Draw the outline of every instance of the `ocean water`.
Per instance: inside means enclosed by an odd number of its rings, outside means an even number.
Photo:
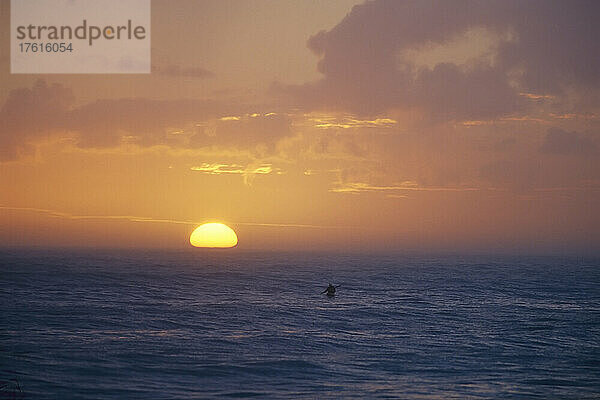
[[[232,251],[195,252],[1,251],[0,262],[0,398],[37,399],[190,399],[213,398],[402,398],[407,399],[470,398],[600,398],[600,260],[572,258],[352,255],[267,253]],[[321,295],[328,282],[341,285],[334,299]]]

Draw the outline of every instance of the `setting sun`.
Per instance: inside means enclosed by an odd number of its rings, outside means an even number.
[[[196,228],[192,233],[190,237],[190,244],[195,247],[216,248],[228,248],[235,247],[238,242],[237,236],[233,229],[221,223],[206,223]]]

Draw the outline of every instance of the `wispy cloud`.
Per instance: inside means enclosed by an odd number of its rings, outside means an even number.
[[[338,168],[333,168],[335,169],[323,169],[325,170],[308,169],[304,170],[303,175],[307,176],[311,176],[315,175],[328,173],[339,174],[342,170]]]
[[[132,222],[147,222],[162,223],[178,224],[193,225],[197,222],[186,220],[160,219],[148,217],[133,216],[125,215],[77,215],[50,209],[27,207],[20,207],[0,206],[0,210],[20,211],[27,212],[32,212],[41,214],[45,214],[50,217],[67,219],[72,220],[122,220]]]
[[[141,223],[157,223],[174,224],[194,226],[202,224],[207,221],[180,220],[126,215],[77,215],[50,209],[27,207],[22,207],[0,206],[0,210],[23,212],[30,212],[39,214],[43,214],[49,217],[73,220],[115,220]],[[281,223],[266,223],[244,222],[232,222],[230,221],[226,223],[236,226],[278,227],[289,228],[336,229],[344,229],[348,227],[307,224]]]
[[[550,95],[540,94],[530,93],[520,92],[519,95],[526,98],[534,100],[551,100],[556,98],[556,96]]]
[[[541,124],[548,124],[552,123],[551,118],[556,118],[553,114],[543,114],[541,115],[516,115],[494,119],[484,120],[469,120],[461,121],[457,124],[459,125],[468,127],[477,126],[493,125],[500,124],[504,124],[524,122],[529,122]]]
[[[410,181],[406,181],[396,185],[380,186],[362,182],[356,182],[338,183],[335,187],[330,189],[331,192],[340,193],[346,193],[355,194],[367,192],[380,192],[413,191],[449,191],[453,192],[478,191],[478,188],[470,187],[437,187],[419,186],[416,182]]]
[[[216,175],[223,174],[241,174],[245,173],[246,168],[240,165],[236,164],[231,164],[209,163],[203,163],[199,166],[192,166],[190,169],[193,171],[210,174]]]
[[[244,178],[244,183],[250,185],[256,175],[264,175],[275,174],[280,175],[284,173],[280,168],[273,167],[272,164],[263,164],[243,166],[239,164],[211,163],[202,163],[201,165],[189,167],[193,171],[213,175],[242,175]]]
[[[599,115],[594,113],[589,112],[587,113],[565,113],[561,114],[551,113],[550,116],[557,119],[566,120],[576,119],[587,120],[597,120],[600,118]]]
[[[335,128],[340,129],[361,128],[392,127],[397,124],[396,120],[389,118],[378,118],[370,120],[366,119],[358,119],[349,116],[343,117],[321,115],[319,116],[314,116],[309,119],[313,127],[320,129],[330,129]]]
[[[236,223],[232,223],[232,224],[244,226],[249,226],[272,227],[282,227],[305,228],[313,228],[342,229],[348,228],[346,225],[345,227],[339,226],[327,226],[323,225],[301,224],[290,224],[268,223],[251,223],[240,222]]]

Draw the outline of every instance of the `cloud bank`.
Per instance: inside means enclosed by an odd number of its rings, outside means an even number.
[[[142,98],[120,99],[101,99],[79,106],[75,106],[75,99],[70,89],[58,84],[48,85],[40,79],[33,87],[12,90],[0,111],[0,161],[14,160],[23,155],[31,153],[35,142],[58,134],[75,135],[77,146],[84,148],[102,148],[118,146],[124,139],[139,146],[168,145],[174,147],[194,148],[203,147],[225,147],[263,152],[272,151],[277,140],[290,134],[291,120],[285,116],[272,113],[266,114],[247,114],[249,106],[222,103],[217,101],[201,99],[157,100]],[[229,119],[221,117],[233,113],[242,115]]]
[[[493,118],[524,111],[542,96],[570,96],[577,105],[597,106],[598,98],[589,94],[600,87],[600,26],[600,2],[581,0],[571,1],[535,0],[530,1],[502,0],[483,1],[471,0],[444,1],[440,0],[376,0],[357,6],[333,29],[319,32],[308,40],[308,47],[320,58],[318,69],[324,75],[321,80],[301,85],[278,85],[280,92],[290,95],[298,105],[311,109],[336,109],[361,114],[379,114],[398,109],[420,109],[427,113],[430,119],[440,120]],[[480,49],[481,43],[476,42],[481,36],[488,39],[487,48]],[[415,54],[430,59],[426,66]],[[531,94],[533,98],[519,94]]]

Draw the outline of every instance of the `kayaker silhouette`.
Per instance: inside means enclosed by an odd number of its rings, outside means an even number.
[[[329,283],[328,287],[322,292],[322,294],[327,293],[328,296],[334,296],[336,291],[336,287]]]

